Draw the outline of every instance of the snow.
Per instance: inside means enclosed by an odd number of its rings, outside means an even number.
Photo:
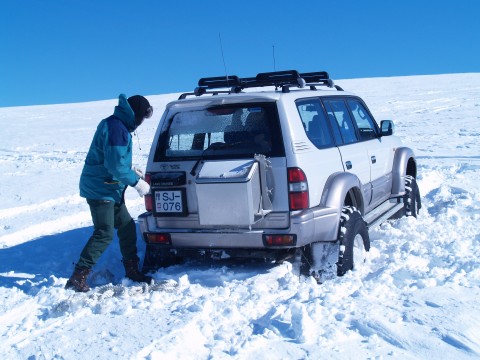
[[[78,194],[78,180],[91,139],[99,120],[110,114],[117,100],[63,105],[0,108],[2,139],[0,155],[0,352],[5,359],[127,359],[386,359],[467,359],[480,357],[480,231],[478,226],[480,218],[480,73],[362,79],[336,81],[341,87],[363,96],[377,120],[394,119],[397,135],[415,151],[419,162],[418,184],[422,195],[423,208],[418,218],[404,218],[388,222],[370,231],[371,249],[364,267],[318,286],[313,279],[299,277],[291,264],[234,263],[228,260],[211,263],[188,263],[161,270],[152,275],[158,281],[169,281],[164,289],[147,289],[124,279],[118,244],[112,244],[94,269],[92,283],[101,289],[92,295],[76,294],[62,289],[92,228],[88,207]],[[167,102],[176,98],[178,94],[148,96],[156,114],[139,129],[134,152],[134,163],[144,169],[158,118]],[[127,205],[135,219],[143,211],[143,202],[133,188],[127,191]],[[141,258],[145,245],[139,240],[138,244]]]

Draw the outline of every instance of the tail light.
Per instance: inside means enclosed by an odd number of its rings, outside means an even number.
[[[277,235],[274,234],[270,235],[263,235],[263,242],[265,246],[295,246],[296,244],[296,235],[294,234],[287,235],[283,234],[279,234]]]
[[[170,244],[171,242],[171,237],[169,233],[144,233],[144,237],[147,243],[154,244]]]
[[[306,209],[309,207],[309,197],[308,184],[307,179],[304,172],[299,168],[288,168],[288,177],[289,197],[290,211]]]
[[[153,211],[153,200],[152,193],[150,190],[150,193],[144,196],[145,205],[146,211],[151,212]],[[151,175],[150,173],[146,173],[145,176],[145,180],[150,186],[151,184]]]

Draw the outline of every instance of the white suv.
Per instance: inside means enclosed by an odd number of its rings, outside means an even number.
[[[146,170],[146,179],[151,185],[151,194],[146,197],[146,212],[139,217],[140,228],[147,245],[143,268],[145,272],[175,263],[182,258],[197,256],[217,258],[235,257],[264,259],[278,261],[294,257],[301,260],[301,273],[317,275],[333,265],[340,276],[363,261],[370,246],[367,228],[398,214],[416,215],[420,206],[420,196],[415,182],[417,167],[413,151],[403,145],[393,134],[393,121],[383,120],[379,127],[362,99],[334,85],[326,72],[300,73],[294,70],[259,74],[252,78],[224,77],[202,78],[194,92],[181,95],[179,99],[167,105],[155,135]]]

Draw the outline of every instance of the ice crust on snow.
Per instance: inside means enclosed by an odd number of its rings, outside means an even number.
[[[116,100],[78,104],[1,108],[2,143],[0,158],[0,352],[5,359],[84,359],[87,352],[99,359],[123,358],[140,359],[355,359],[363,358],[436,359],[476,359],[480,357],[480,231],[478,226],[480,218],[480,73],[348,80],[336,80],[340,86],[363,97],[378,122],[383,119],[394,119],[397,133],[406,145],[413,148],[418,158],[418,185],[421,191],[423,208],[418,219],[406,218],[387,222],[370,230],[371,248],[366,266],[318,286],[314,279],[299,277],[292,264],[243,264],[225,260],[213,263],[188,263],[161,270],[152,276],[176,285],[173,291],[147,291],[123,278],[118,243],[112,244],[94,269],[93,284],[102,289],[95,295],[73,295],[63,287],[91,230],[88,206],[78,195],[78,180],[91,139],[99,120],[110,115]],[[143,150],[134,149],[134,164],[144,169],[157,124],[153,117],[138,129]],[[127,204],[134,219],[143,212],[143,201],[133,189],[127,190]],[[148,97],[155,109],[160,109],[178,94]],[[144,245],[139,240],[139,255],[143,257]]]

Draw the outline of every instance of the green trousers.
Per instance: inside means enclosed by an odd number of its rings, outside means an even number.
[[[124,203],[118,204],[112,201],[87,199],[88,206],[89,205],[94,226],[94,231],[81,253],[80,258],[76,265],[76,268],[92,268],[112,241],[114,236],[114,229],[117,229],[117,233],[119,240],[120,249],[124,260],[138,259],[137,254],[136,239],[136,226]]]

